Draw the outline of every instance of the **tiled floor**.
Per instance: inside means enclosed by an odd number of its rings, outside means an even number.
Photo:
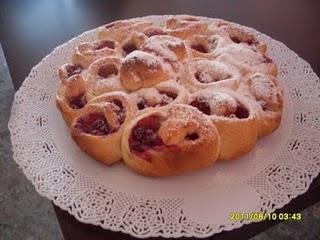
[[[21,172],[13,160],[12,156],[9,132],[7,128],[7,124],[10,113],[10,107],[13,97],[13,88],[11,83],[10,76],[2,55],[1,46],[0,49],[0,143],[0,240],[18,240],[22,239],[31,240],[58,240],[63,238],[55,216],[50,201],[37,194],[34,188]],[[288,240],[316,240],[320,239],[320,202],[302,212],[303,219],[299,222],[283,222],[256,236],[250,240],[271,240],[275,239]]]

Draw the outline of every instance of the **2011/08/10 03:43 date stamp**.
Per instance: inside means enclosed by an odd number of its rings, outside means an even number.
[[[229,218],[230,221],[256,221],[271,220],[290,221],[299,221],[303,218],[302,217],[301,213],[270,213],[254,212],[248,213],[236,212],[232,212],[234,213],[230,213]]]

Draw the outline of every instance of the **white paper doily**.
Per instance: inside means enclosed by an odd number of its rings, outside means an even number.
[[[58,206],[67,211],[82,222],[94,224],[110,230],[119,231],[138,237],[162,236],[167,237],[179,237],[183,236],[206,237],[222,231],[237,228],[250,221],[229,221],[229,214],[233,212],[271,212],[287,204],[290,200],[307,191],[310,184],[320,171],[320,82],[310,65],[283,44],[250,28],[243,27],[268,45],[268,53],[278,65],[280,83],[284,90],[285,104],[283,121],[279,129],[269,136],[260,140],[253,151],[236,161],[218,163],[209,169],[203,170],[177,177],[163,178],[147,178],[133,173],[121,163],[108,167],[93,160],[82,152],[71,140],[66,126],[55,106],[55,94],[58,86],[57,71],[58,67],[69,61],[72,49],[81,42],[93,40],[96,34],[96,29],[86,32],[55,49],[36,66],[32,70],[15,96],[9,126],[15,160],[40,194],[50,199]],[[149,20],[161,25],[166,16],[148,16]]]

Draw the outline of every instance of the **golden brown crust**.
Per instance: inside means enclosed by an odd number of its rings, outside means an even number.
[[[161,57],[163,60],[171,63],[175,62],[182,61],[187,57],[187,53],[186,49],[185,44],[181,39],[171,36],[163,35],[157,35],[149,38],[148,38],[143,47],[143,51],[149,52]]]
[[[91,64],[87,72],[87,78],[86,76],[87,84],[87,95],[89,100],[104,93],[114,91],[125,91],[125,89],[122,85],[120,79],[120,74],[121,60],[118,58],[104,57],[97,60]]]
[[[100,40],[92,42],[83,43],[77,46],[72,56],[72,62],[75,64],[79,64],[84,67],[87,68],[89,67],[91,63],[100,58],[105,57],[122,57],[123,53],[123,52],[120,45],[117,41],[105,39],[106,40]]]
[[[215,55],[215,50],[218,49],[222,48],[230,44],[230,41],[219,35],[202,35],[196,34],[198,35],[193,35],[189,37],[185,40],[189,57],[192,58],[205,58],[209,60],[214,60],[216,56]]]
[[[239,72],[243,75],[245,75],[256,72],[261,72],[266,73],[273,76],[277,76],[277,72],[278,73],[276,64],[266,55],[263,55],[250,49],[243,47],[239,45],[233,44],[234,45],[229,45],[216,51],[215,52],[216,57],[215,59],[226,64],[237,68]]]
[[[217,89],[222,88],[227,88],[235,90],[238,88],[240,81],[240,75],[238,71],[233,66],[229,66],[222,62],[199,58],[194,58],[193,60],[187,60],[184,64],[184,69],[182,77],[180,79],[180,83],[185,86],[191,92],[195,92],[204,89],[209,88],[213,88]]]
[[[157,108],[179,103],[187,103],[189,94],[185,88],[179,84],[174,81],[165,81],[154,86],[150,88],[143,88],[137,91],[130,94],[133,103],[137,106],[138,110],[137,114],[144,112],[149,108]]]
[[[167,34],[163,28],[162,27],[154,26],[149,26],[151,27],[147,27],[143,30],[143,34],[147,36],[148,37],[150,37],[158,35],[167,35]]]
[[[205,21],[197,17],[186,15],[182,16],[176,16],[168,18],[165,23],[166,28],[165,30],[168,35],[170,35],[183,39],[185,39],[195,34],[206,34],[207,32],[208,27],[208,23]]]
[[[260,52],[261,54],[265,54],[267,49],[266,45],[263,43],[258,41],[256,37],[253,35],[241,29],[237,26],[235,24],[229,23],[225,23],[221,25],[221,22],[219,26],[215,24],[211,25],[211,31],[213,31],[216,35],[220,35],[224,37],[227,41],[232,42],[236,44],[238,44],[245,48],[251,49],[251,50]]]
[[[165,68],[164,63],[160,61],[157,57],[149,53],[137,50],[133,52],[126,56],[126,57],[123,61],[122,65],[120,69],[120,77],[122,84],[127,90],[132,91],[145,87],[150,87],[158,83],[169,79],[169,73]]]
[[[125,56],[136,50],[141,50],[141,49],[147,38],[148,37],[144,34],[139,32],[137,33],[133,33],[132,35],[122,42],[121,46]]]
[[[252,99],[253,99],[256,107],[256,112],[258,123],[258,137],[262,137],[267,135],[271,133],[277,129],[281,123],[283,106],[283,92],[279,85],[277,78],[273,77],[273,76],[261,73],[256,73],[250,76],[249,76],[242,88],[242,92]]]
[[[75,118],[71,125],[70,129],[72,138],[81,149],[95,159],[107,165],[110,165],[117,161],[121,160],[122,156],[120,143],[124,126],[131,120],[134,115],[136,110],[135,106],[131,104],[128,95],[122,92],[113,92],[104,94],[92,100],[93,101],[84,108],[82,114]],[[86,124],[90,124],[96,127],[98,129],[86,129]],[[85,119],[98,115],[99,117],[90,121]]]
[[[219,154],[220,144],[220,140],[215,127],[208,118],[201,114],[198,110],[186,105],[181,105],[177,104],[160,109],[154,109],[149,111],[130,122],[125,128],[122,143],[123,158],[126,164],[135,171],[146,176],[163,176],[176,175],[195,170],[211,166],[216,160]],[[157,148],[155,147],[142,152],[138,152],[139,146],[134,145],[131,140],[142,122],[150,117],[159,118],[160,126],[156,133],[163,143]]]
[[[151,22],[132,19],[133,20],[121,20],[110,23],[100,27],[98,31],[98,38],[101,39],[113,39],[121,43],[129,37],[130,37],[132,33],[141,32],[145,29],[153,25]]]
[[[221,90],[216,91],[209,89],[205,89],[190,96],[189,104],[201,110],[208,115],[217,128],[221,139],[221,146],[219,160],[228,160],[236,158],[250,151],[254,146],[257,140],[257,122],[254,107],[249,100],[230,90]]]
[[[67,64],[62,65],[58,70],[58,75],[61,83],[66,84],[68,81],[68,79],[77,75],[79,75],[83,76],[85,71],[85,69],[79,64],[65,63]]]
[[[58,90],[56,96],[56,104],[62,115],[67,125],[70,125],[74,118],[75,118],[81,114],[87,102],[86,91],[86,83],[81,75],[78,74],[71,77],[66,81],[59,84]]]

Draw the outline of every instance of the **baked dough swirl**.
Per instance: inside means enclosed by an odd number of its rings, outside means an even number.
[[[198,110],[187,105],[181,105],[177,104],[160,109],[153,109],[137,117],[126,126],[122,141],[122,146],[123,158],[126,164],[135,171],[146,176],[165,176],[176,175],[193,170],[204,168],[212,165],[217,159],[219,155],[220,145],[220,138],[215,126],[209,119],[202,114],[199,114]]]
[[[259,40],[255,35],[236,24],[219,19],[210,19],[187,15],[170,16],[158,23],[139,19],[121,20],[104,25],[97,29],[97,39],[79,44],[73,51],[70,62],[60,67],[58,72],[59,82],[56,97],[57,106],[70,129],[72,138],[82,150],[103,164],[110,165],[122,159],[127,166],[136,172],[146,176],[166,176],[183,174],[195,170],[209,167],[217,161],[237,159],[252,150],[259,139],[271,134],[280,126],[284,104],[283,92],[278,77],[277,63],[268,55],[268,46]]]
[[[206,89],[195,93],[190,97],[189,102],[190,105],[195,107],[209,117],[217,128],[221,139],[221,146],[219,158],[221,160],[229,160],[240,156],[250,151],[254,146],[257,140],[258,135],[257,126],[257,122],[255,110],[255,106],[247,99],[236,93],[229,90],[224,90],[214,91],[210,89]]]
[[[82,113],[73,121],[70,128],[71,130],[71,135],[73,139],[80,148],[95,159],[107,165],[110,165],[122,159],[122,154],[120,146],[124,126],[131,120],[135,113],[136,109],[135,105],[132,104],[127,94],[122,92],[113,92],[104,94],[96,98],[92,101],[84,108]]]

